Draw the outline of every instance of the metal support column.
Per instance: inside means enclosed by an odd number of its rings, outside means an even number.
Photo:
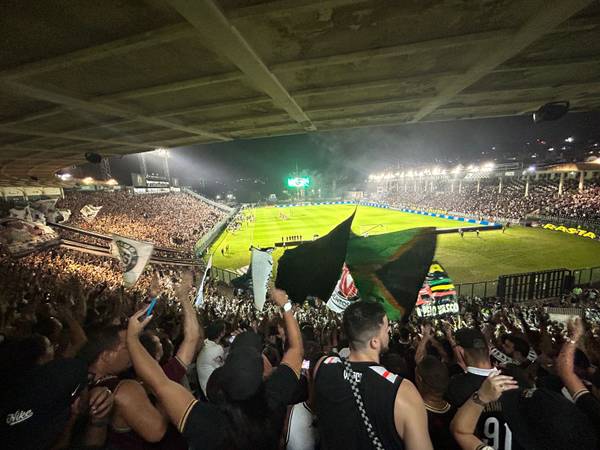
[[[561,196],[562,196],[564,188],[564,182],[565,174],[563,171],[560,175],[558,190],[558,195]]]

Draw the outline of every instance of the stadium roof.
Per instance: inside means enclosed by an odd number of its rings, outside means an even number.
[[[600,105],[600,3],[589,0],[386,1],[382,0],[101,0],[56,1],[22,0],[1,3],[0,10],[0,178],[7,182],[51,179],[57,169],[83,162],[86,151],[108,156],[192,144],[357,127],[526,114],[550,100],[570,100],[574,110],[588,111]]]

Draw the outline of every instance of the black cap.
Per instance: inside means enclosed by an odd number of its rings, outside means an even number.
[[[533,450],[568,450],[572,449],[585,450],[592,450],[597,449],[597,439],[592,425],[581,410],[559,393],[543,388],[533,388],[531,389],[520,389],[504,392],[500,399],[504,417],[513,433],[514,437],[522,447]]]
[[[221,369],[219,376],[222,388],[231,400],[238,401],[242,401],[250,398],[258,391],[263,381],[262,377],[263,373],[263,362],[261,353],[252,347],[238,345],[236,348],[232,348],[224,364]]]
[[[243,347],[249,347],[254,349],[261,354],[263,347],[263,341],[262,337],[258,334],[252,331],[246,331],[236,336],[230,347],[230,351]]]
[[[455,340],[458,345],[466,349],[483,349],[487,348],[487,345],[485,337],[479,329],[475,328],[462,328],[457,330],[455,334]]]
[[[6,448],[35,449],[45,448],[51,445],[59,436],[63,430],[70,415],[70,408],[72,403],[87,386],[87,366],[83,361],[75,359],[58,359],[33,369],[22,376],[5,392],[1,410],[1,416],[0,433],[3,437],[3,444]]]

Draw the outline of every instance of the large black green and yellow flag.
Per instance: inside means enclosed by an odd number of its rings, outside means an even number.
[[[295,248],[287,250],[279,260],[277,270],[275,286],[286,291],[292,301],[302,303],[309,296],[315,296],[324,301],[328,300],[338,281],[346,255],[348,242],[355,213],[338,225],[328,234],[311,242],[305,243]]]
[[[352,236],[348,243],[346,261],[362,300],[381,301],[390,320],[398,320],[409,316],[414,308],[418,295],[428,271],[435,252],[436,240],[435,228],[417,228],[367,237]]]

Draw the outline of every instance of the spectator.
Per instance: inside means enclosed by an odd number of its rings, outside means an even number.
[[[423,450],[432,448],[427,429],[427,418],[422,398],[412,383],[388,371],[379,364],[380,353],[388,349],[389,322],[382,306],[377,303],[355,302],[345,310],[343,319],[344,331],[350,342],[350,355],[347,361],[335,356],[325,357],[316,369],[316,399],[320,438],[326,449],[383,448],[387,449],[402,448]]]

